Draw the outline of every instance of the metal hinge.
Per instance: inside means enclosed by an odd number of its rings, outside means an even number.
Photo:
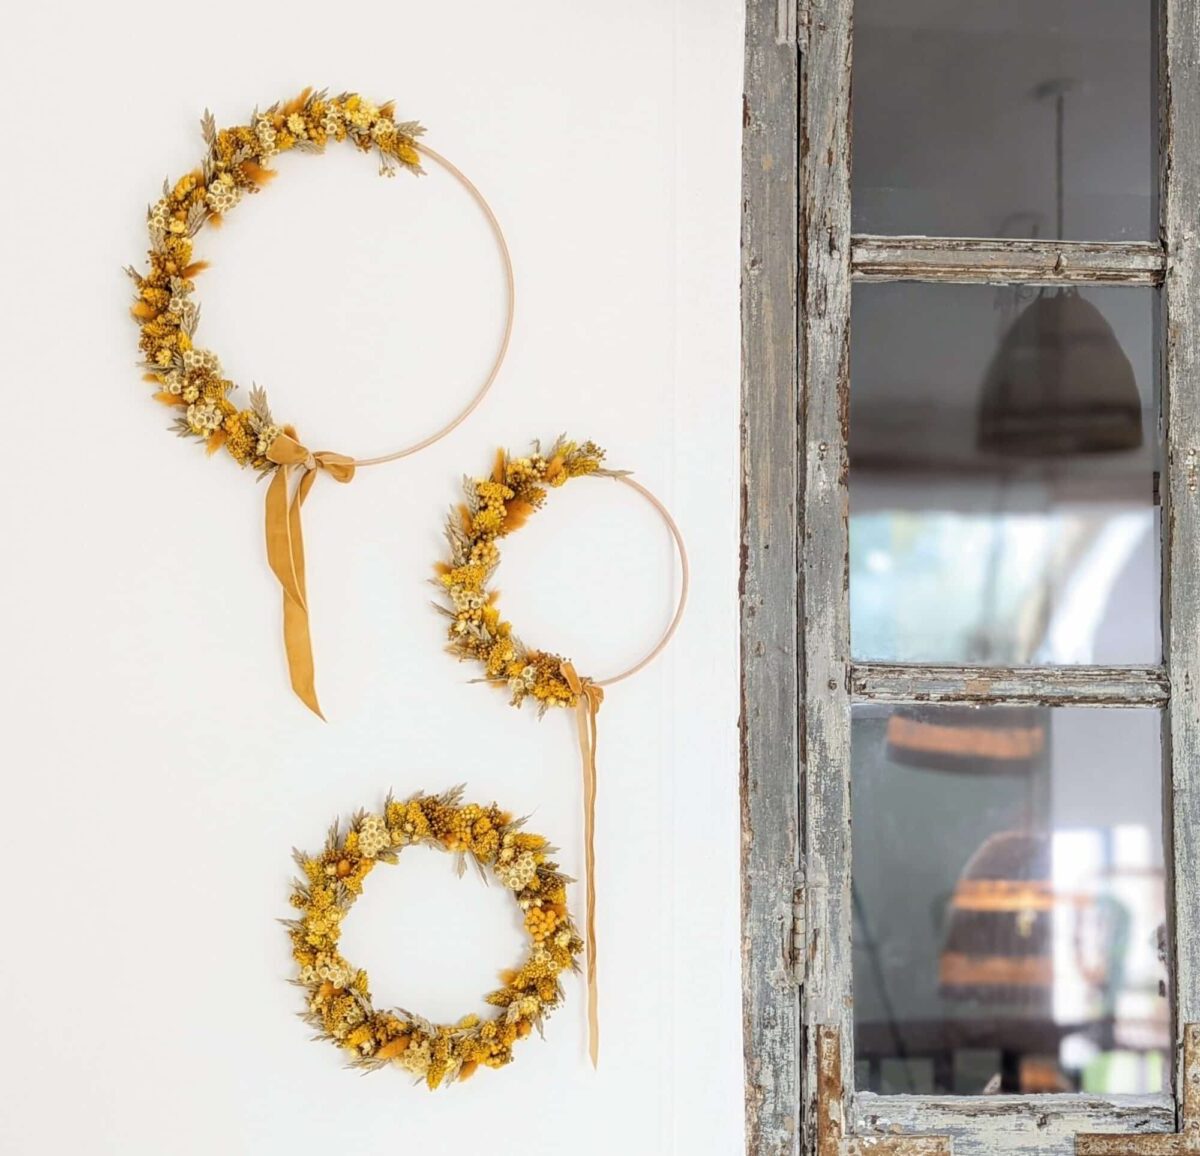
[[[791,951],[791,962],[794,981],[799,986],[803,986],[806,978],[807,958],[807,892],[805,871],[801,868],[795,871],[792,904]]]
[[[811,25],[813,0],[795,0],[795,16],[794,41],[802,52],[808,47],[809,32]]]

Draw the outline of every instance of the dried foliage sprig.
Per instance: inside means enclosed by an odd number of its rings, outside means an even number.
[[[515,457],[500,449],[489,478],[463,478],[465,501],[451,511],[445,528],[450,557],[437,565],[437,582],[450,606],[435,604],[449,619],[449,651],[459,658],[477,661],[483,668],[484,680],[509,690],[512,704],[518,706],[531,697],[542,712],[553,706],[576,707],[580,698],[562,671],[564,657],[526,647],[514,633],[511,624],[501,618],[496,593],[488,589],[500,559],[497,542],[521,526],[545,501],[549,488],[557,488],[575,476],[596,475],[615,477],[628,472],[603,469],[604,451],[591,441],[579,443],[560,436],[546,452],[537,441],[527,456]]]
[[[401,802],[389,797],[380,813],[357,812],[345,830],[335,821],[320,853],[294,853],[305,878],[294,881],[291,904],[300,911],[298,919],[286,921],[299,971],[296,983],[305,989],[306,1008],[301,1017],[316,1030],[316,1038],[330,1040],[346,1051],[352,1066],[369,1071],[392,1065],[405,1069],[432,1088],[469,1077],[481,1065],[500,1068],[511,1061],[514,1043],[530,1034],[563,999],[560,975],[575,968],[583,944],[565,905],[568,882],[551,857],[556,852],[544,837],[523,830],[524,821],[497,807],[462,803],[462,787],[432,797],[419,793]],[[337,951],[343,919],[362,891],[365,878],[379,862],[395,864],[401,851],[416,844],[454,853],[460,876],[470,858],[486,881],[493,878],[514,895],[530,942],[529,954],[518,968],[500,973],[503,986],[484,998],[498,1011],[488,1019],[469,1014],[452,1025],[438,1025],[404,1009],[379,1010],[373,1004],[366,972],[349,964]]]
[[[216,227],[245,194],[258,192],[277,173],[267,166],[276,155],[289,151],[322,152],[331,141],[348,141],[361,151],[377,154],[380,174],[394,176],[399,167],[422,173],[416,140],[424,131],[416,121],[396,122],[392,102],[377,106],[355,92],[333,96],[307,88],[295,98],[253,113],[249,124],[219,130],[211,113],[206,111],[200,125],[207,150],[200,166],[174,183],[164,182],[161,198],[147,209],[150,244],[148,272],[126,268],[137,286],[132,311],[141,328],[140,342],[146,379],[157,387],[156,400],[181,411],[172,426],[181,437],[202,440],[210,454],[223,448],[239,463],[267,473],[277,467],[265,454],[283,428],[274,422],[260,388],[252,392],[249,407],[239,408],[230,397],[237,386],[223,374],[217,355],[194,344],[200,309],[192,299],[196,278],[207,262],[193,260],[192,239],[207,223]]]

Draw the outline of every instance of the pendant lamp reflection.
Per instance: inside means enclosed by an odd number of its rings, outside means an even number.
[[[1142,403],[1133,369],[1111,326],[1093,304],[1083,299],[1075,288],[1043,291],[1013,322],[994,355],[984,381],[978,431],[979,449],[1010,458],[1037,459],[1128,451],[1142,446]],[[1036,87],[1034,97],[1053,101],[1055,113],[1055,195],[1057,239],[1064,234],[1064,166],[1065,98],[1074,83],[1067,79],[1051,79]]]
[[[1054,976],[1051,921],[1055,903],[1051,880],[1050,843],[1045,835],[1008,830],[989,837],[971,858],[957,883],[951,903],[946,937],[939,961],[939,988],[942,998],[1017,1005],[1028,1013],[1049,1007]]]
[[[897,707],[889,716],[886,731],[886,755],[892,763],[955,774],[1024,776],[1030,774],[1042,765],[1047,748],[1048,730],[1045,708],[1017,706],[963,706],[940,704],[930,707],[914,705]]]
[[[1013,458],[1046,458],[1129,451],[1142,446],[1142,401],[1131,364],[1108,322],[1094,305],[1083,299],[1075,289],[1043,292],[1015,319],[990,363],[983,386],[978,439],[980,450]]]

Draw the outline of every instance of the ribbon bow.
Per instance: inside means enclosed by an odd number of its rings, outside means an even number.
[[[597,715],[604,698],[604,689],[590,680],[580,678],[570,662],[560,664],[560,672],[576,699],[578,728],[583,774],[586,878],[586,935],[589,1045],[589,1054],[594,1067],[598,1061],[598,998],[596,978],[595,882],[595,844],[594,837],[597,778],[596,762],[597,740]]]
[[[354,459],[330,452],[312,453],[296,439],[294,429],[287,427],[272,442],[265,456],[278,465],[268,488],[265,505],[265,529],[268,561],[283,590],[283,634],[292,688],[309,709],[324,720],[316,695],[314,666],[306,595],[305,558],[300,511],[319,471],[324,471],[341,484],[349,482],[355,474]],[[295,468],[304,471],[289,501],[290,475]]]

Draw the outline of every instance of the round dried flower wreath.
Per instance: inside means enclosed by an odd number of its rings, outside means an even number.
[[[203,442],[210,456],[223,448],[235,461],[272,477],[266,493],[266,537],[268,561],[283,590],[285,648],[293,690],[312,711],[323,718],[316,691],[305,576],[305,559],[300,510],[319,471],[342,483],[350,482],[357,468],[398,460],[428,447],[456,428],[480,404],[498,375],[512,336],[515,292],[512,263],[502,229],[483,195],[452,163],[416,140],[424,131],[416,121],[396,122],[392,102],[377,106],[354,92],[333,96],[306,88],[298,97],[253,114],[250,124],[218,130],[210,112],[200,122],[208,149],[199,168],[163,188],[162,198],[148,208],[149,271],[126,268],[137,288],[132,313],[139,324],[146,379],[157,386],[156,399],[179,412],[173,426],[180,436]],[[358,459],[327,451],[313,452],[302,444],[294,427],[275,421],[262,388],[252,388],[242,409],[230,398],[236,387],[223,373],[217,355],[194,344],[200,309],[192,299],[195,277],[207,264],[193,259],[192,239],[205,224],[217,225],[245,194],[255,192],[277,174],[266,166],[276,155],[287,151],[322,152],[330,141],[348,141],[362,151],[377,153],[381,175],[394,176],[399,167],[420,174],[422,155],[434,160],[464,187],[487,218],[499,248],[506,280],[507,310],[503,332],[488,373],[468,403],[441,428],[412,445],[375,457]]]
[[[381,813],[356,813],[345,832],[334,822],[321,852],[314,855],[294,852],[305,878],[294,883],[291,902],[301,916],[287,922],[299,975],[295,982],[305,989],[307,1007],[301,1018],[348,1053],[350,1066],[371,1071],[394,1064],[425,1081],[429,1088],[469,1077],[481,1065],[498,1068],[512,1061],[515,1042],[531,1033],[564,998],[559,976],[575,967],[583,945],[566,907],[566,878],[551,857],[555,851],[544,837],[521,830],[524,821],[497,807],[461,803],[462,787],[432,797],[419,793],[402,802],[388,798]],[[342,922],[377,862],[396,864],[400,851],[413,844],[454,852],[460,876],[471,858],[485,882],[492,876],[516,898],[530,941],[529,955],[517,969],[500,973],[504,985],[484,998],[498,1010],[490,1019],[468,1014],[453,1025],[436,1025],[409,1011],[375,1009],[366,972],[351,965],[337,952]]]

